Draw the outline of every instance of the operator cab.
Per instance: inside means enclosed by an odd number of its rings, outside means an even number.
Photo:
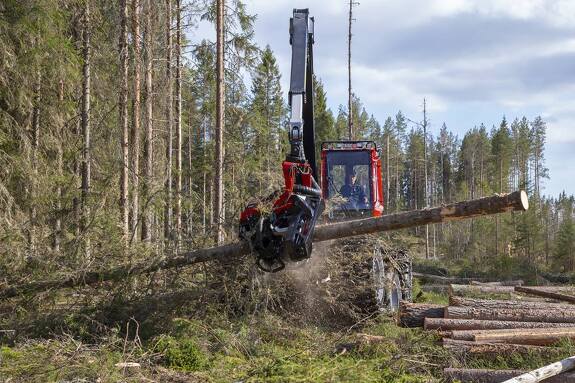
[[[380,216],[383,212],[383,195],[381,173],[381,161],[374,141],[331,141],[321,143],[321,185],[323,198],[331,202],[328,212],[330,218],[342,218],[362,216]]]

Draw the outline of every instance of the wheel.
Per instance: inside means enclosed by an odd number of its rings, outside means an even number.
[[[398,266],[403,264],[397,260],[393,259],[379,246],[375,246],[372,261],[372,269],[373,289],[377,306],[380,311],[394,312],[398,310],[400,301],[405,300],[409,300],[411,295],[406,292],[411,290],[411,283],[403,283],[403,281],[408,282],[407,278],[402,278],[402,274],[410,275],[411,271],[402,267],[398,271]]]

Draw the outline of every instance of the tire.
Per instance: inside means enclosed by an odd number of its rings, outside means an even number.
[[[411,263],[405,252],[388,250],[376,245],[373,251],[372,270],[373,289],[377,306],[380,311],[391,313],[398,312],[400,301],[411,301],[411,291],[412,287],[411,278]]]

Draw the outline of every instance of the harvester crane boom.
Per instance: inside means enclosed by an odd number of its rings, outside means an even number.
[[[314,228],[323,208],[322,192],[317,182],[317,173],[315,157],[315,142],[313,100],[313,46],[314,40],[313,27],[314,19],[309,17],[308,9],[294,9],[293,16],[290,20],[290,42],[292,46],[292,62],[290,88],[288,95],[291,115],[288,125],[288,135],[290,143],[290,150],[282,164],[284,183],[283,193],[275,200],[271,213],[264,213],[258,203],[250,203],[240,216],[240,237],[248,241],[256,257],[256,263],[263,271],[276,272],[284,268],[286,262],[297,262],[311,257]]]
[[[290,154],[288,158],[294,162],[308,162],[312,169],[313,175],[317,180],[317,172],[315,154],[315,135],[313,93],[313,55],[314,33],[314,18],[310,17],[308,9],[294,9],[293,16],[290,20],[290,42],[292,49],[290,88],[288,98],[291,111],[289,125]]]

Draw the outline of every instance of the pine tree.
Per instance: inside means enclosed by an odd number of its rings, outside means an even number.
[[[216,244],[223,244],[224,236],[223,228],[224,190],[224,177],[223,173],[224,169],[224,122],[225,92],[224,63],[224,4],[225,0],[216,0],[217,9],[216,24],[216,115],[215,138],[215,165],[214,182],[215,186],[214,213],[216,224],[214,235]]]
[[[554,263],[564,271],[575,271],[575,224],[573,221],[573,209],[574,201],[573,197],[567,198],[564,196],[561,202],[562,208],[562,219],[558,230],[554,254]]]

